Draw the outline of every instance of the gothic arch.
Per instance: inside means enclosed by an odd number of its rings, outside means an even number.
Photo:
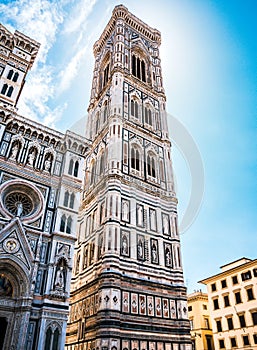
[[[13,259],[16,257],[11,255],[7,255],[7,256],[1,258],[0,261],[0,275],[3,274],[7,277],[10,282],[12,286],[13,291],[12,292],[12,298],[18,298],[26,296],[29,296],[31,287],[31,283],[28,278],[29,274],[19,263],[20,262],[17,258],[17,262]]]

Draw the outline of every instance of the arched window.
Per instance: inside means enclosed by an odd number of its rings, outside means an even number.
[[[149,154],[148,153],[147,160],[147,174],[152,177],[156,177],[156,168],[155,159],[153,155]]]
[[[105,161],[104,152],[102,152],[100,159],[100,172],[99,170],[101,176],[102,174],[103,176],[104,170],[104,165]]]
[[[73,192],[70,197],[70,201],[69,206],[72,210],[74,207],[75,196]]]
[[[97,134],[99,130],[100,123],[99,112],[97,112],[96,117],[96,121],[95,134]]]
[[[64,201],[63,205],[67,207],[68,206],[69,198],[69,193],[70,192],[66,191],[64,197]]]
[[[131,99],[131,116],[136,117],[134,118],[139,118],[139,105],[138,101],[137,101],[133,99]]]
[[[102,88],[104,88],[108,81],[109,77],[109,62],[104,69],[103,74],[103,83]]]
[[[12,86],[10,86],[7,93],[7,97],[11,97],[12,94],[14,89]]]
[[[131,168],[134,169],[138,171],[140,171],[140,154],[138,149],[132,146],[131,153]]]
[[[70,234],[71,232],[72,223],[72,219],[71,216],[69,216],[67,221],[66,232],[66,233]]]
[[[93,161],[91,165],[91,172],[90,185],[92,185],[95,181],[96,165],[95,161]]]
[[[9,70],[7,77],[7,79],[11,80],[14,72],[11,68],[11,70]]]
[[[74,167],[74,172],[73,173],[74,177],[78,177],[79,163],[80,162],[76,161]]]
[[[59,330],[56,328],[55,332],[54,330],[53,339],[53,343],[52,350],[58,350],[59,338],[59,334],[60,336]]]
[[[145,115],[145,123],[147,123],[147,124],[152,126],[153,125],[152,118],[152,112],[150,108],[146,107],[145,107],[144,111],[145,109],[144,117]]]
[[[132,75],[133,75],[144,82],[146,82],[146,66],[144,60],[139,57],[136,57],[133,53],[132,58]]]
[[[4,84],[1,91],[1,94],[5,95],[6,91],[7,91],[8,85],[6,84]]]
[[[160,177],[161,181],[165,181],[164,169],[164,165],[163,160],[160,160]]]
[[[65,232],[66,220],[66,216],[64,215],[62,215],[61,220],[60,226],[60,230],[61,232]]]
[[[103,116],[103,122],[105,123],[107,119],[108,115],[108,106],[107,101],[104,105]]]
[[[71,159],[69,165],[68,174],[71,175],[72,175],[74,162],[73,159]]]
[[[45,350],[49,350],[51,345],[52,331],[50,327],[47,329],[46,335],[45,346]]]
[[[12,82],[17,82],[19,75],[19,73],[17,72],[15,72],[14,76],[12,80],[14,81]]]

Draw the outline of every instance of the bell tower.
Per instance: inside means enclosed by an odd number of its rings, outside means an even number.
[[[161,42],[161,36],[159,31],[150,27],[132,14],[122,4],[115,7],[111,18],[100,38],[94,45],[95,62],[87,125],[87,137],[93,143],[86,161],[84,194],[79,216],[79,229],[75,257],[71,293],[71,305],[66,342],[67,350],[76,349],[133,350],[191,350],[191,345],[187,313],[186,290],[184,285],[180,251],[180,242],[177,221],[177,202],[174,186],[170,144],[165,107],[166,99],[163,85],[159,49]]]

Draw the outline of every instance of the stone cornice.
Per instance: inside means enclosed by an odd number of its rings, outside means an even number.
[[[131,13],[130,13],[126,7],[122,5],[117,5],[113,11],[112,16],[104,30],[100,38],[94,45],[94,55],[96,56],[104,46],[108,38],[111,34],[115,26],[116,20],[120,18],[124,20],[126,24],[138,32],[142,35],[148,40],[155,41],[159,44],[161,43],[161,36],[160,32],[156,29],[150,27],[141,20]]]

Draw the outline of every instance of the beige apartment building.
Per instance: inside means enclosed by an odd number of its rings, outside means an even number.
[[[190,322],[191,330],[192,350],[214,350],[213,338],[210,317],[208,301],[208,294],[201,291],[196,291],[188,295],[188,314]]]
[[[214,275],[199,282],[207,285],[208,296],[210,308],[210,313],[213,329],[214,341],[215,349],[257,349],[257,263],[257,259],[242,258],[228,264],[221,266],[221,272],[216,275]]]

